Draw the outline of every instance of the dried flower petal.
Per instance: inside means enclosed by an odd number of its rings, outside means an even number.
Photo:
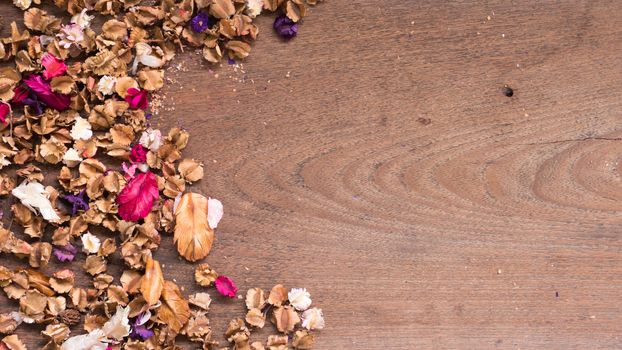
[[[288,294],[288,298],[291,304],[296,310],[301,311],[307,310],[311,306],[312,301],[310,297],[310,293],[304,288],[292,288]]]
[[[60,220],[60,218],[55,211],[49,199],[49,195],[46,191],[42,184],[35,181],[30,182],[24,181],[17,187],[13,189],[11,193],[16,197],[29,209],[33,212],[39,211],[45,220],[52,222],[56,222]]]
[[[99,238],[89,232],[87,232],[81,236],[81,240],[83,245],[83,251],[86,253],[92,254],[96,254],[99,250],[101,246],[101,242]]]
[[[80,117],[76,117],[75,122],[72,128],[70,133],[71,137],[75,140],[87,140],[91,138],[93,134],[91,127],[91,123],[86,119]]]
[[[273,314],[274,318],[276,327],[280,332],[287,333],[293,331],[296,325],[300,322],[300,318],[293,308],[289,306],[284,306],[274,309]]]
[[[323,329],[325,325],[325,322],[322,310],[314,307],[302,313],[302,326],[307,329],[311,330],[318,329]]]
[[[187,323],[190,316],[190,311],[188,303],[183,297],[179,288],[176,284],[170,281],[165,281],[163,290],[162,291],[162,305],[157,310],[157,316],[160,321],[168,325],[171,331],[175,333],[179,332],[186,323]]]
[[[150,129],[145,130],[141,136],[139,142],[142,146],[154,152],[158,151],[162,143],[162,135],[159,129],[154,129],[148,128]]]
[[[107,350],[107,343],[102,342],[105,340],[105,334],[101,329],[97,329],[87,334],[72,337],[66,340],[61,346],[61,350]]]
[[[24,83],[35,93],[37,99],[44,103],[48,106],[57,110],[61,111],[66,110],[69,106],[71,101],[69,96],[62,94],[53,92],[49,83],[43,80],[42,76],[36,75],[32,75],[24,79]]]
[[[214,231],[209,227],[208,220],[208,199],[200,194],[194,193],[187,193],[182,196],[178,205],[175,211],[176,221],[174,236],[174,241],[177,245],[178,253],[189,261],[196,261],[201,259],[208,255],[211,249],[214,238]]]
[[[278,35],[285,39],[291,39],[297,35],[298,27],[299,25],[293,21],[285,15],[279,15],[275,20],[273,26]]]
[[[134,88],[129,88],[126,93],[125,100],[130,106],[130,108],[137,109],[148,109],[148,92],[145,90],[141,90]]]
[[[211,228],[215,229],[222,218],[224,212],[223,209],[223,204],[219,200],[212,198],[208,198],[208,222]]]
[[[75,247],[71,244],[67,244],[66,246],[62,247],[56,247],[53,249],[53,253],[56,258],[61,262],[68,262],[73,261],[77,252],[77,248]]]
[[[128,336],[130,332],[129,318],[128,317],[130,311],[130,307],[122,308],[121,306],[117,306],[117,309],[115,314],[111,319],[106,322],[102,328],[102,330],[107,337],[115,340],[119,341]]]
[[[79,210],[85,211],[89,210],[88,197],[86,197],[86,190],[82,190],[78,195],[74,195],[70,194],[64,195],[63,198],[71,204],[72,208],[71,215],[75,216]]]
[[[198,33],[201,33],[207,30],[209,26],[209,17],[207,13],[200,11],[191,19],[190,24],[192,30]]]
[[[235,297],[238,290],[233,280],[228,277],[224,275],[220,275],[215,281],[215,285],[218,292],[222,295],[231,298]]]
[[[41,58],[41,64],[45,67],[45,71],[43,73],[43,77],[47,80],[63,75],[67,71],[67,67],[64,62],[53,55],[49,53],[44,53]]]
[[[146,269],[145,274],[142,279],[140,289],[143,296],[148,305],[152,306],[156,304],[160,298],[164,284],[164,281],[162,271],[159,262],[155,260],[150,256],[148,256],[146,264]]]
[[[130,181],[117,197],[117,202],[119,205],[119,215],[123,220],[130,221],[137,221],[145,217],[151,210],[155,201],[159,196],[156,176],[150,172],[145,172],[137,175]]]
[[[134,163],[142,163],[146,162],[147,158],[147,152],[143,147],[141,144],[137,144],[132,147],[130,154],[130,161]]]
[[[117,80],[117,78],[112,76],[106,75],[102,77],[101,78],[97,84],[98,88],[98,91],[104,95],[110,95],[114,93]]]

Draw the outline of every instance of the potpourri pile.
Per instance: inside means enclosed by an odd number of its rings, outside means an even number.
[[[177,127],[166,132],[150,127],[150,96],[164,86],[164,69],[184,47],[202,51],[203,58],[212,63],[246,58],[260,29],[252,21],[263,11],[279,12],[272,29],[285,40],[297,35],[302,17],[316,0],[12,0],[23,12],[23,23],[10,23],[11,36],[0,38],[0,146],[0,200],[11,202],[10,225],[0,226],[0,252],[5,260],[10,256],[26,261],[28,266],[12,270],[0,265],[0,288],[19,308],[12,312],[0,314],[0,350],[21,350],[26,348],[15,332],[22,323],[39,324],[48,350],[182,349],[175,341],[183,336],[203,349],[310,349],[315,341],[315,331],[324,328],[323,310],[313,306],[308,290],[275,285],[268,293],[257,287],[246,292],[247,314],[230,322],[225,332],[229,348],[215,342],[207,314],[212,300],[209,290],[234,299],[239,294],[233,279],[219,274],[205,262],[196,266],[195,281],[206,290],[186,297],[176,282],[164,279],[161,264],[151,255],[160,246],[161,234],[172,234],[178,253],[189,262],[201,261],[209,254],[215,237],[214,231],[223,215],[222,202],[187,190],[186,186],[204,178],[204,163],[181,155],[189,140],[189,132]],[[83,261],[84,271],[93,278],[91,287],[76,287],[76,273],[67,265],[73,261]],[[273,322],[276,333],[263,342],[250,338],[253,330],[265,327],[267,320]],[[125,264],[119,281],[106,272],[113,255]],[[67,266],[48,275],[42,271],[52,259]],[[54,5],[69,15],[61,18],[43,9]],[[103,229],[113,233],[103,240],[97,233]],[[101,30],[95,32],[94,19],[101,19]],[[81,332],[70,331],[80,325]]]

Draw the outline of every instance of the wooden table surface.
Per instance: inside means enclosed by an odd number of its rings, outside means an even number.
[[[167,87],[166,110],[155,121],[162,129],[181,124],[192,134],[186,154],[206,162],[206,177],[193,189],[220,199],[226,206],[213,251],[205,261],[236,280],[242,291],[256,286],[268,289],[276,283],[310,289],[315,304],[324,310],[328,327],[318,335],[318,349],[622,349],[622,174],[622,1],[368,1],[327,1],[311,11],[295,40],[284,44],[270,30],[272,16],[259,19],[261,35],[244,67],[225,65],[211,69],[192,52],[177,58],[186,68],[168,75],[177,81]],[[180,261],[168,235],[156,257],[165,263],[164,276],[184,286],[186,295],[198,290],[193,281],[193,265]],[[216,299],[210,312],[214,331],[221,335],[229,319],[243,315],[243,301]],[[39,345],[37,328],[20,331],[31,345]],[[506,84],[515,91],[511,98],[501,92]]]

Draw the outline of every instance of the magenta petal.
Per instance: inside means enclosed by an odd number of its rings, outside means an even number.
[[[238,290],[233,280],[226,276],[220,274],[215,281],[215,285],[218,292],[222,295],[227,297],[234,298]]]
[[[119,206],[118,211],[119,216],[124,220],[129,221],[137,221],[147,216],[151,210],[155,201],[159,198],[159,193],[156,175],[150,172],[137,174],[123,189],[116,199]]]
[[[0,102],[0,123],[4,124],[8,124],[7,117],[10,115],[11,109],[9,105],[3,102]]]
[[[52,92],[50,85],[41,76],[37,75],[32,75],[24,79],[24,83],[35,93],[40,100],[48,106],[57,110],[62,111],[68,109],[71,102],[70,96],[66,95]]]
[[[63,61],[57,58],[53,55],[49,53],[45,53],[41,58],[41,64],[45,67],[45,71],[43,73],[43,77],[48,80],[49,80],[55,77],[63,75],[67,71],[67,67]]]
[[[148,94],[146,90],[141,90],[134,88],[129,88],[126,93],[125,100],[129,104],[132,109],[148,109]]]

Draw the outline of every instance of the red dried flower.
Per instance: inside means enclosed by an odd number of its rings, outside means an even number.
[[[12,99],[11,98],[11,103],[16,104],[18,105],[23,103],[25,99],[29,97],[29,89],[22,85],[18,85],[13,89],[14,95]]]
[[[7,118],[10,114],[11,113],[11,109],[9,105],[7,103],[1,102],[0,103],[0,122],[3,124],[8,124]]]
[[[238,289],[233,280],[226,276],[221,275],[216,278],[215,283],[216,288],[219,293],[224,296],[231,298],[235,298]]]
[[[150,172],[141,173],[132,178],[117,197],[117,202],[119,206],[118,211],[119,216],[124,220],[129,221],[137,221],[147,216],[151,210],[155,201],[159,198],[159,193],[156,175]]]
[[[141,90],[134,88],[129,88],[125,97],[125,101],[129,104],[131,108],[136,109],[148,109],[148,94],[146,90]]]

